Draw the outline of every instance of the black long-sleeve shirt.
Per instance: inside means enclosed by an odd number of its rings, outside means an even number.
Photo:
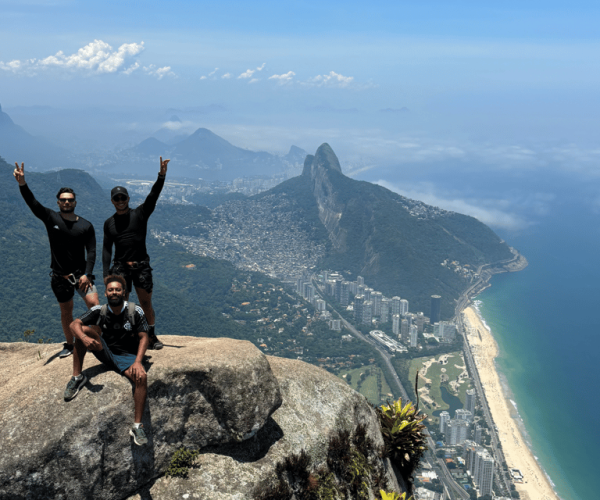
[[[143,204],[123,214],[114,214],[105,221],[102,259],[104,277],[108,275],[111,264],[112,247],[114,243],[115,250],[114,262],[139,262],[149,260],[146,247],[147,225],[150,216],[154,210],[165,181],[165,177],[159,174],[158,178]]]
[[[92,274],[96,256],[96,243],[95,230],[90,222],[79,216],[74,221],[66,220],[57,212],[46,208],[37,201],[26,183],[24,186],[20,186],[21,195],[35,216],[43,222],[47,230],[51,252],[51,269],[57,274],[63,275],[76,274]]]

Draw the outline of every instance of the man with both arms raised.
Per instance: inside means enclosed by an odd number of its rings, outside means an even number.
[[[66,341],[59,357],[64,358],[73,353],[73,335],[69,326],[73,319],[73,299],[75,291],[81,296],[88,309],[98,304],[98,294],[93,282],[93,271],[96,255],[96,241],[94,228],[90,222],[74,213],[77,203],[75,194],[71,188],[62,187],[57,194],[59,213],[41,205],[35,198],[25,180],[24,163],[15,163],[14,176],[20,187],[21,195],[35,216],[43,222],[47,230],[51,253],[51,287],[60,306],[61,322]]]
[[[129,208],[129,197],[127,189],[121,186],[117,186],[111,190],[111,200],[117,212],[104,223],[103,262],[103,272],[105,277],[110,274],[122,275],[125,279],[127,284],[126,295],[127,300],[134,284],[139,302],[148,320],[149,328],[150,349],[160,349],[164,346],[155,335],[155,317],[152,301],[153,282],[149,258],[146,247],[146,240],[148,219],[155,209],[158,198],[164,185],[169,159],[163,161],[160,156],[160,169],[158,177],[144,203],[134,209]],[[111,268],[112,246],[115,247],[114,264]]]

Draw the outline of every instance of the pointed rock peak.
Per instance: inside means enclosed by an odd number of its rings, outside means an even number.
[[[176,115],[172,115],[169,120],[171,122],[177,122],[181,123],[181,122],[180,118]]]
[[[338,159],[331,147],[327,143],[323,143],[317,150],[315,154],[315,166],[322,167],[328,169],[335,170],[342,173],[341,167]]]
[[[302,175],[310,175],[311,171],[312,164],[315,157],[312,155],[307,155],[304,162],[303,172]]]

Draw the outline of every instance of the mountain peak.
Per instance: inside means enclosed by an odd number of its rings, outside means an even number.
[[[341,173],[342,172],[340,164],[338,159],[334,152],[328,143],[323,143],[317,150],[315,154],[315,166],[322,167],[328,169],[335,170]]]
[[[335,171],[342,173],[341,167],[338,159],[330,145],[327,143],[323,143],[317,150],[314,156],[312,155],[307,155],[304,164],[303,175],[314,175],[316,170]]]

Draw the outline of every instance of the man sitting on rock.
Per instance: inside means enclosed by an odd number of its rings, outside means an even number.
[[[147,394],[147,375],[141,363],[149,343],[148,331],[149,327],[142,308],[126,301],[126,281],[122,276],[110,275],[105,278],[107,306],[95,306],[71,323],[71,329],[75,337],[75,345],[73,355],[73,375],[64,392],[65,401],[73,400],[88,379],[82,372],[83,361],[87,351],[91,351],[97,359],[118,373],[127,376],[135,385],[134,397],[135,407],[134,425],[129,432],[137,445],[143,445],[148,441],[141,422]]]

